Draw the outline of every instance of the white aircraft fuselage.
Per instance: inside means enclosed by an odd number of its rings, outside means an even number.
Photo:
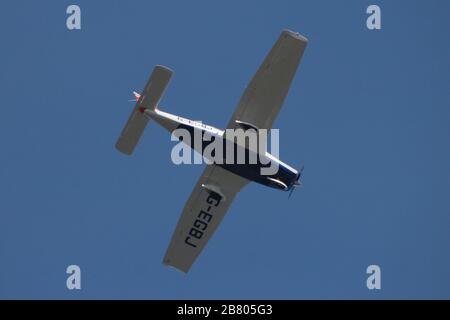
[[[270,187],[287,191],[291,189],[295,186],[301,184],[299,180],[300,175],[299,171],[286,164],[273,155],[266,151],[258,154],[257,163],[237,163],[235,156],[231,164],[225,160],[226,148],[230,147],[225,138],[225,131],[205,124],[165,112],[158,109],[151,109],[141,108],[140,111],[147,117],[155,121],[171,133],[177,136],[175,129],[186,129],[190,134],[191,139],[183,142],[200,154],[205,156],[210,162],[218,159],[213,159],[204,154],[205,147],[213,141],[219,139],[224,148],[223,156],[220,162],[216,162],[216,164],[227,170],[247,179]],[[248,147],[244,147],[232,140],[231,148],[234,148],[234,156],[239,151],[244,151],[247,161],[249,152]],[[267,175],[262,173],[261,169],[276,166],[278,169],[276,173]],[[194,143],[194,137],[197,136],[203,137],[206,132],[211,138],[206,141],[202,139],[202,144]]]

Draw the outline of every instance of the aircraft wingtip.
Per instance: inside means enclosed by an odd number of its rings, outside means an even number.
[[[296,39],[298,39],[304,42],[308,42],[308,39],[304,36],[297,32],[288,29],[284,29],[286,30],[283,30],[283,33]]]
[[[163,264],[167,267],[169,267],[178,271],[179,272],[185,273],[186,274],[189,270],[190,269],[185,270],[172,264],[170,260],[165,259],[164,261],[163,259]]]

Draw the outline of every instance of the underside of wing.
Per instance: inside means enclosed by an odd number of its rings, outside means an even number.
[[[307,39],[297,33],[291,31],[285,30],[281,34],[255,75],[247,87],[227,127],[233,130],[236,126],[236,120],[251,124],[256,127],[262,129],[270,129],[281,107],[286,96],[293,78],[296,72],[299,63],[307,44]]]
[[[219,225],[229,208],[236,195],[249,181],[218,166],[214,165],[208,165],[196,185],[186,204],[179,220],[164,258],[164,264],[172,266],[184,272],[188,272],[190,268]]]

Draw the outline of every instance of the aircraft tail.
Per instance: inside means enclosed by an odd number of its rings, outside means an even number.
[[[121,152],[128,155],[132,154],[149,120],[149,119],[145,114],[145,109],[155,110],[168,84],[173,73],[171,69],[163,66],[157,65],[153,71],[142,94],[135,92],[133,92],[137,102],[121,134],[116,143],[116,148]]]

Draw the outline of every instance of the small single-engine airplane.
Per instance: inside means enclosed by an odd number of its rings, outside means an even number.
[[[287,191],[301,184],[300,179],[301,173],[284,163],[265,150],[260,156],[265,160],[254,164],[208,164],[198,181],[184,208],[164,258],[163,263],[187,273],[211,237],[225,215],[237,193],[252,180],[271,187]],[[270,129],[282,105],[308,41],[299,34],[288,30],[284,30],[247,87],[231,119],[228,123],[227,129],[257,130]],[[134,92],[137,103],[116,144],[116,148],[123,153],[129,155],[133,152],[149,120],[154,120],[171,133],[180,128],[186,129],[190,132],[206,133],[217,139],[227,139],[225,131],[194,121],[164,112],[158,109],[158,104],[168,84],[173,72],[164,66],[156,66],[142,94]],[[262,175],[260,170],[262,163],[274,163],[279,167],[274,175]],[[182,141],[201,154],[205,145],[201,144],[198,151],[191,141]]]

